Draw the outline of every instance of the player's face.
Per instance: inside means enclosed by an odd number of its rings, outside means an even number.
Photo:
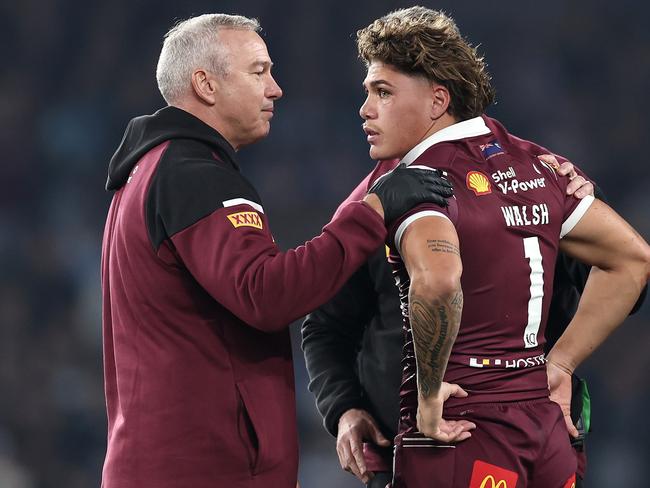
[[[374,60],[369,66],[363,85],[367,93],[367,97],[359,112],[364,121],[363,127],[370,145],[370,156],[376,160],[401,158],[423,139],[433,124],[431,113],[432,84],[424,77],[406,74],[387,64]]]
[[[265,43],[257,33],[247,30],[226,29],[219,31],[219,39],[229,60],[227,73],[219,79],[218,98],[214,108],[221,123],[220,130],[224,136],[236,149],[256,141],[268,135],[270,128],[270,120],[273,116],[274,102],[282,96],[282,91],[271,74],[272,63]]]

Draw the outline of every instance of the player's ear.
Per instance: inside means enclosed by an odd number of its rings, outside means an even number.
[[[431,88],[431,111],[430,115],[432,120],[436,120],[446,113],[449,107],[451,97],[447,88],[442,85],[436,83],[432,83]]]

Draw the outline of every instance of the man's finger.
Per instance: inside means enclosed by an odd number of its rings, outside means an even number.
[[[366,471],[366,466],[365,459],[363,453],[362,445],[356,440],[351,440],[350,446],[352,457],[351,461],[353,473],[363,482],[366,483],[368,479]]]
[[[577,438],[579,435],[579,433],[572,421],[570,415],[569,416],[565,416],[565,420],[569,433],[573,438]]]
[[[461,387],[457,384],[450,384],[450,396],[456,397],[460,398],[469,396],[468,395],[468,393]]]
[[[342,469],[351,473],[360,480],[365,482],[362,476],[358,467],[354,456],[352,453],[352,448],[348,440],[342,440],[337,443],[337,452],[339,457],[339,461]]]
[[[572,163],[567,161],[567,162],[562,163],[557,170],[557,173],[563,176],[567,176],[571,179],[575,178],[577,175],[573,164]]]
[[[580,176],[578,176],[567,185],[567,189],[566,191],[568,195],[575,194],[576,197],[581,198],[585,196],[594,194],[594,186],[592,183]]]

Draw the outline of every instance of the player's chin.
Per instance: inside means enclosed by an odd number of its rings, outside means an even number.
[[[387,151],[380,145],[371,144],[369,150],[369,154],[372,159],[376,160],[380,160],[387,159],[386,155]]]

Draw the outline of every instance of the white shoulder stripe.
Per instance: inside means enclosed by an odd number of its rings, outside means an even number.
[[[395,237],[395,243],[397,252],[401,255],[401,241],[402,237],[408,226],[417,220],[424,217],[431,216],[441,217],[451,221],[448,216],[441,212],[430,210],[424,210],[410,216],[401,223],[396,232]]]
[[[560,238],[562,238],[568,234],[575,226],[581,219],[594,201],[594,198],[591,194],[581,200],[579,204],[565,221],[562,225],[560,234]]]
[[[222,203],[224,207],[228,207],[245,204],[250,206],[259,212],[264,213],[263,207],[259,204],[247,199],[241,198],[237,198],[224,201]]]

